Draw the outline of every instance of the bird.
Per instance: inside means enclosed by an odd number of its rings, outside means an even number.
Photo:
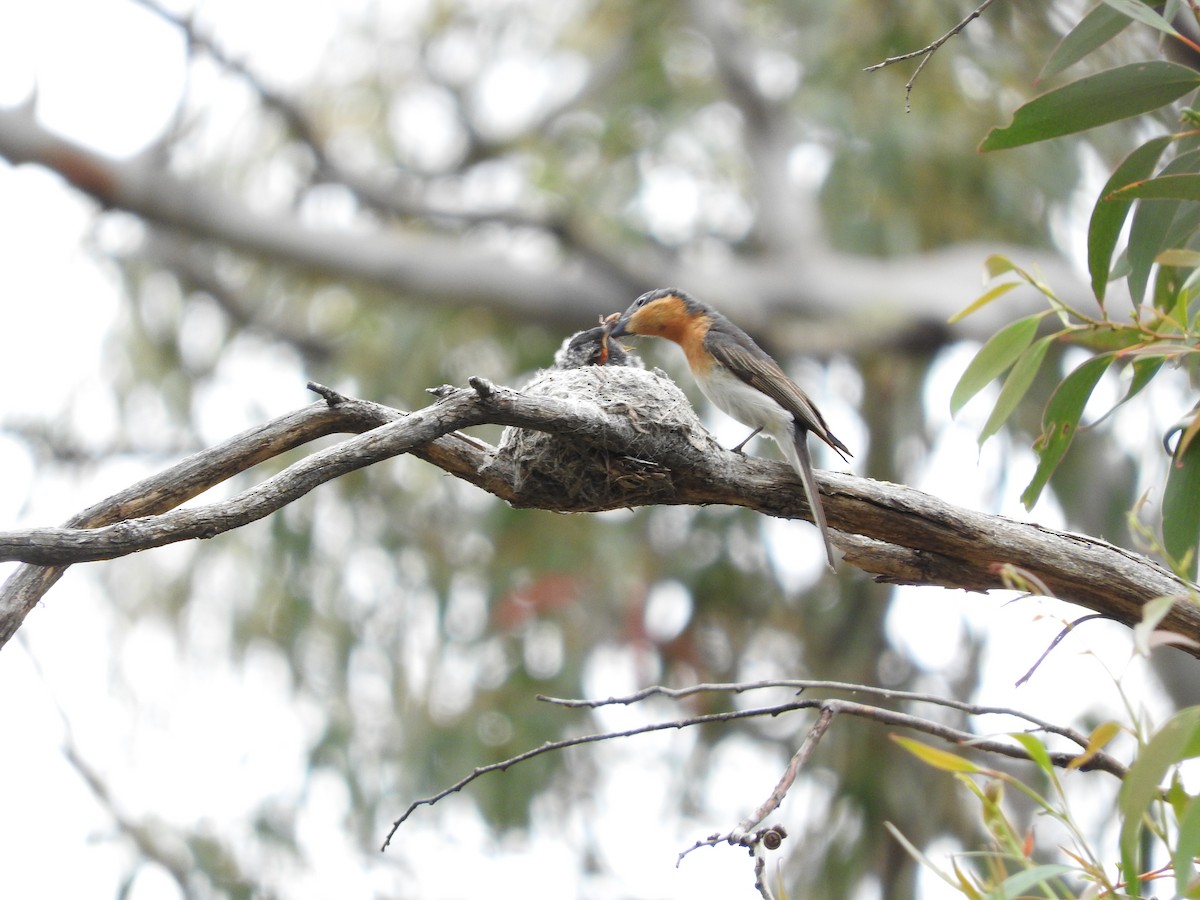
[[[662,288],[642,294],[611,325],[610,337],[637,335],[663,337],[681,346],[691,371],[703,394],[722,411],[754,431],[732,450],[739,453],[749,440],[762,431],[775,440],[801,481],[815,525],[820,530],[830,569],[836,571],[832,545],[813,470],[806,436],[811,432],[845,459],[851,454],[849,448],[832,434],[823,417],[809,397],[752,338],[720,312],[676,288]]]
[[[562,370],[594,365],[624,366],[638,368],[644,368],[643,360],[631,354],[616,339],[610,339],[611,322],[607,324],[602,324],[592,328],[578,332],[564,340],[554,357],[554,368]]]

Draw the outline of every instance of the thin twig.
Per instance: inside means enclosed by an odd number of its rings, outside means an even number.
[[[750,832],[779,806],[794,783],[801,767],[810,758],[818,743],[834,720],[835,712],[832,707],[822,705],[819,717],[810,730],[804,742],[791,759],[783,775],[767,799],[756,809],[727,834],[712,834],[679,853],[676,864],[677,869],[688,854],[704,846],[713,846],[722,843],[747,847],[756,859],[756,876],[760,893],[766,887],[761,877],[763,857],[762,850],[776,850],[786,835],[786,830],[779,825]]]
[[[416,192],[342,166],[328,150],[316,121],[302,105],[268,84],[265,78],[197,26],[192,15],[178,15],[155,0],[133,0],[182,32],[190,47],[200,48],[218,65],[241,80],[257,94],[264,107],[277,113],[314,159],[317,177],[344,187],[370,209],[396,218],[421,218],[436,227],[442,222],[452,222],[459,228],[494,222],[516,228],[544,229],[612,279],[613,283],[631,290],[644,283],[643,273],[632,266],[626,257],[588,233],[570,210],[542,211],[517,207],[471,210],[430,202]],[[616,47],[606,59],[595,60],[586,83],[554,105],[546,107],[537,120],[528,126],[528,133],[541,133],[544,125],[590,96],[623,70],[621,63],[628,57]],[[481,136],[466,110],[469,106],[460,87],[437,79],[435,73],[426,69],[425,76],[455,97],[460,122],[470,141],[469,159],[477,161],[500,152],[509,144],[495,144]]]
[[[204,51],[221,67],[239,77],[257,94],[264,105],[280,114],[289,128],[311,152],[319,167],[324,167],[328,162],[325,150],[318,136],[318,129],[303,110],[282,93],[269,86],[264,79],[247,64],[226,50],[211,36],[197,28],[192,16],[178,15],[153,0],[133,0],[139,5],[181,31],[189,46],[196,47]]]
[[[627,704],[655,694],[671,697],[681,697],[700,692],[740,692],[771,687],[789,687],[803,689],[838,690],[932,704],[961,711],[973,716],[990,715],[1004,715],[1019,718],[1032,724],[1038,730],[1064,737],[1086,750],[1088,746],[1088,738],[1076,730],[1063,727],[1015,709],[980,705],[932,695],[840,682],[797,680],[779,680],[728,684],[703,684],[677,690],[658,686],[648,688],[625,697],[594,701],[582,700],[558,700],[542,696],[538,698],[570,707],[590,708],[613,704]],[[968,743],[977,748],[1019,758],[1027,758],[1022,752],[1012,753],[1013,746],[951,728],[905,713],[837,699],[813,700],[808,706],[828,706],[836,712],[870,718],[880,722],[908,727],[953,742]],[[1126,766],[1108,756],[1096,768],[1123,778]],[[1069,753],[1051,754],[1059,758],[1063,767],[1075,757]]]
[[[1090,614],[1081,617],[1067,624],[1050,643],[1028,671],[1015,682],[1015,686],[1019,687],[1028,681],[1052,651],[1074,628],[1083,623],[1091,620],[1108,618],[1100,614]]]
[[[764,857],[755,855],[755,886],[764,900],[776,900],[773,893],[770,889],[766,877],[766,862]]]
[[[761,843],[765,843],[765,849],[776,849],[787,832],[780,826],[760,829],[756,832],[751,833],[771,812],[778,808],[793,784],[802,766],[810,758],[818,743],[830,726],[836,713],[831,706],[822,706],[820,714],[800,747],[792,757],[783,775],[767,799],[753,812],[740,822],[732,831],[725,835],[711,835],[707,838],[699,841],[679,854],[676,866],[692,851],[702,846],[710,846],[722,842],[749,847],[754,854]]]
[[[831,717],[836,714],[850,715],[927,734],[958,746],[967,746],[976,751],[1001,755],[1020,760],[1032,760],[1024,746],[993,738],[988,738],[905,713],[838,699],[795,700],[774,706],[703,715],[642,726],[624,731],[595,733],[551,742],[498,762],[478,767],[457,782],[429,797],[414,801],[393,824],[381,847],[381,851],[387,848],[399,827],[421,806],[431,806],[453,793],[458,792],[483,775],[497,771],[505,771],[512,766],[543,754],[589,743],[594,743],[659,731],[766,716],[773,717],[796,710],[817,708]],[[1107,754],[1095,753],[1078,769],[1103,771],[1123,779],[1128,771],[1125,765]],[[1047,754],[1053,765],[1064,769],[1081,755],[1055,751]]]
[[[1025,720],[1038,730],[1064,737],[1086,750],[1089,738],[1076,730],[1061,726],[1013,708],[981,705],[931,694],[897,690],[868,685],[820,680],[796,679],[778,679],[736,683],[707,683],[676,689],[658,685],[648,687],[628,695],[600,700],[592,699],[564,699],[538,695],[537,699],[570,708],[596,708],[608,705],[630,705],[651,696],[659,695],[672,699],[682,699],[698,693],[738,693],[773,688],[789,688],[799,690],[841,691],[910,702],[931,704],[959,711],[971,716],[1002,715]]]
[[[810,730],[801,746],[792,757],[783,775],[768,798],[752,813],[739,823],[736,830],[743,832],[747,832],[759,825],[769,814],[779,807],[795,780],[801,767],[809,758],[834,719],[835,711],[833,707],[822,706],[817,721]]]
[[[97,803],[108,815],[116,829],[132,843],[143,858],[157,862],[176,884],[182,897],[191,898],[198,896],[193,883],[195,869],[191,855],[181,848],[185,846],[184,837],[158,821],[140,820],[123,810],[109,783],[96,767],[89,762],[76,739],[69,715],[43,669],[38,654],[31,648],[22,635],[18,635],[18,642],[60,721],[62,730],[61,752],[64,760],[78,775]],[[210,852],[220,855],[220,861],[228,866],[225,872],[236,878],[236,883],[244,885],[251,883],[223,845],[217,844],[210,847]]]
[[[881,62],[863,69],[867,72],[873,72],[893,64],[920,56],[922,59],[905,86],[905,113],[911,112],[911,95],[916,79],[935,52],[950,39],[964,30],[969,23],[980,16],[995,0],[984,0],[981,4],[951,29],[935,41],[921,49],[888,58]]]
[[[690,727],[696,725],[737,720],[762,716],[776,716],[786,712],[809,707],[814,704],[806,701],[799,701],[789,704],[697,716],[685,719],[651,724],[617,732],[594,733],[545,743],[540,746],[504,760],[475,768],[472,772],[450,786],[429,797],[413,801],[401,816],[395,820],[380,850],[386,850],[398,828],[421,806],[431,806],[453,793],[458,792],[483,775],[497,771],[505,771],[512,766],[544,754],[576,746],[660,731]]]

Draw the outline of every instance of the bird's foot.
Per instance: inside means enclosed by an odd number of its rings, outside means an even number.
[[[744,440],[734,447],[731,448],[732,452],[739,454],[743,454],[743,448],[748,442],[762,431],[762,427],[759,427],[750,433]]]

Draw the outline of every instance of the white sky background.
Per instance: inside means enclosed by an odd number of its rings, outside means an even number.
[[[29,618],[19,639],[0,653],[5,735],[0,741],[0,898],[114,896],[129,852],[62,752],[65,713],[82,753],[110,780],[118,802],[136,816],[148,812],[186,827],[204,821],[223,837],[236,836],[261,795],[295,795],[303,777],[306,713],[291,706],[285,674],[267,665],[217,671],[177,657],[171,639],[147,625],[130,643],[126,659],[109,659],[103,637],[111,627],[101,595],[90,585],[85,567],[75,567]],[[677,799],[661,790],[670,775],[645,764],[655,739],[596,750],[614,778],[599,801],[593,829],[605,838],[611,868],[629,875],[622,883],[581,886],[569,836],[533,834],[527,842],[492,847],[464,805],[456,838],[417,826],[403,835],[423,869],[400,874],[393,860],[364,857],[337,825],[348,798],[339,784],[319,776],[309,787],[300,830],[312,871],[288,883],[288,896],[538,897],[752,897],[749,865],[732,850],[700,850],[676,870],[675,853],[709,830],[726,829],[744,812],[745,797],[765,797],[780,769],[733,745],[719,800],[735,818],[676,835],[652,826]],[[0,165],[0,257],[4,265],[4,327],[0,334],[0,421],[71,418],[97,436],[112,428],[112,402],[104,395],[105,337],[120,309],[115,280],[102,259],[90,250],[95,206],[42,170]],[[136,153],[158,137],[174,112],[185,74],[180,34],[148,12],[121,0],[0,0],[0,106],[25,102],[36,83],[38,112],[45,126],[115,157]],[[1060,609],[1034,600],[1003,607],[1003,598],[915,590],[906,592],[891,613],[895,639],[934,672],[948,661],[966,628],[1000,635],[980,700],[1067,721],[1100,694],[1116,702],[1099,662],[1079,654],[1094,650],[1112,672],[1126,672],[1130,642],[1124,629],[1099,624],[1069,638],[1024,690],[1010,686],[1033,660],[1011,657],[1008,647],[1044,647],[1061,628]],[[206,2],[204,26],[277,87],[303,84],[350,3]],[[1032,456],[994,439],[979,454],[974,437],[994,395],[978,399],[955,424],[946,418],[922,488],[965,505],[1025,517],[1016,499],[1033,468]],[[39,478],[21,445],[0,433],[0,527],[54,524],[144,473],[119,464],[87,472],[76,485]],[[146,706],[136,710],[107,692],[113,665],[152,689]],[[945,377],[930,378],[930,409],[946,410],[949,390],[972,351],[946,359]],[[131,900],[179,896],[168,877],[150,867],[135,885]],[[298,404],[296,392],[269,393],[279,384],[304,381],[300,372],[278,372],[260,402],[279,413]],[[1136,703],[1156,707],[1156,691],[1138,662],[1124,681]],[[804,525],[769,522],[767,539],[795,541]],[[1002,466],[1011,472],[1002,497],[979,494]],[[1035,510],[1039,522],[1058,525],[1052,503]],[[245,426],[231,420],[225,434]]]

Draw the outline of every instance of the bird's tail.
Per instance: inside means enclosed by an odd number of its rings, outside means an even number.
[[[807,432],[802,429],[795,429],[788,440],[783,435],[777,440],[789,462],[800,478],[808,504],[812,513],[813,521],[818,528],[825,546],[830,571],[837,571],[828,527],[814,474],[807,442]]]

